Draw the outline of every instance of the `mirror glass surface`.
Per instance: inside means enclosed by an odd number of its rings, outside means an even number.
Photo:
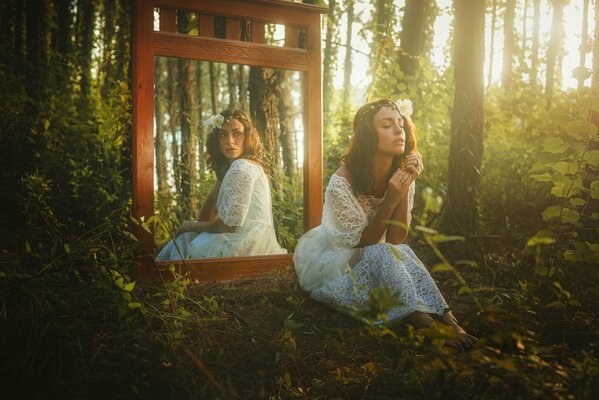
[[[209,168],[206,158],[207,131],[203,122],[224,109],[235,108],[246,111],[257,129],[266,153],[265,159],[269,170],[267,174],[270,185],[274,226],[277,241],[287,253],[292,253],[299,238],[303,232],[303,176],[304,124],[303,73],[297,71],[165,57],[155,57],[154,98],[154,208],[159,217],[155,235],[156,255],[175,235],[176,230],[182,222],[198,220],[200,210],[216,182],[216,174]]]

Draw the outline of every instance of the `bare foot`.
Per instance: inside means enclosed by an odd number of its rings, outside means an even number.
[[[478,338],[474,336],[467,333],[457,322],[457,320],[451,311],[450,311],[437,318],[442,322],[455,330],[457,334],[457,337],[446,342],[449,346],[454,348],[459,351],[463,351],[472,348],[478,340]]]
[[[415,311],[406,317],[405,321],[413,325],[418,328],[432,328],[434,320],[433,317],[445,325],[449,326],[456,332],[457,336],[446,340],[445,344],[450,347],[451,347],[460,352],[472,348],[479,339],[467,333],[462,327],[458,325],[457,320],[450,311],[442,316],[434,315],[432,316],[423,312]]]
[[[450,339],[446,340],[446,345],[455,349],[456,350],[461,352],[472,348],[475,344],[478,339],[475,337],[467,333],[461,328],[461,332],[457,331],[457,337]]]

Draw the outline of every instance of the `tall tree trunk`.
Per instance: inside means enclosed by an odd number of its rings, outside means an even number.
[[[285,175],[292,179],[295,177],[295,150],[294,146],[295,142],[294,138],[295,134],[293,119],[294,110],[293,109],[293,102],[290,85],[290,75],[289,71],[283,70],[276,70],[277,86],[279,89],[278,103],[279,123],[279,127],[281,147],[283,165]]]
[[[333,84],[336,53],[337,46],[333,42],[334,37],[336,37],[338,33],[337,20],[337,4],[336,0],[329,0],[329,8],[326,19],[326,30],[323,59],[323,114],[326,127],[325,126],[324,132],[328,132],[330,128],[328,123],[329,119],[328,117],[331,109],[331,103],[333,91]]]
[[[504,46],[503,57],[502,80],[502,85],[505,90],[510,90],[512,85],[513,75],[513,59],[515,43],[514,34],[514,27],[516,0],[507,0],[504,21]]]
[[[388,0],[373,0],[370,2],[374,3],[374,12],[372,18],[372,32],[373,36],[370,60],[370,70],[373,77],[373,84],[378,72],[381,62],[384,57],[384,52],[386,48],[387,35],[389,30],[390,21],[393,14],[391,11],[392,2]]]
[[[27,0],[26,5],[26,41],[27,47],[26,64],[26,78],[25,82],[27,98],[26,105],[26,114],[40,118],[41,105],[43,94],[47,81],[47,73],[48,69],[47,58],[48,51],[47,46],[47,2],[40,0]]]
[[[155,57],[154,62],[154,76],[155,88],[154,103],[155,125],[155,136],[154,140],[155,146],[155,166],[158,190],[158,200],[162,205],[166,200],[168,192],[167,168],[165,135],[164,106],[163,102],[164,96],[164,87],[163,76],[165,59],[161,57]]]
[[[352,58],[352,39],[353,33],[354,11],[354,0],[347,0],[346,7],[347,19],[346,42],[346,49],[344,67],[343,96],[342,100],[344,105],[348,105],[351,89]]]
[[[246,69],[243,65],[239,65],[238,85],[239,91],[239,107],[243,110],[248,110],[248,87],[247,89],[248,75]]]
[[[541,0],[534,0],[534,9],[533,30],[531,52],[531,67],[530,80],[533,85],[537,86],[537,72],[539,64],[539,42],[540,30],[541,4]]]
[[[234,65],[232,64],[227,64],[227,79],[229,95],[229,103],[227,107],[232,108],[237,106],[237,88],[235,76]]]
[[[218,91],[219,70],[217,65],[211,61],[209,64],[210,87],[210,91],[212,108],[212,113],[215,114],[219,112]]]
[[[592,63],[591,88],[591,95],[599,98],[599,1],[595,0],[594,36],[592,52]],[[585,217],[583,217],[583,225],[588,233],[579,239],[590,241],[588,242],[596,241],[596,232],[597,222],[592,218],[587,217],[599,213],[599,199],[595,199],[589,196],[588,204],[585,211]],[[599,112],[595,111],[591,111],[590,121],[599,129]],[[589,150],[599,150],[599,140],[595,139],[596,140],[590,141]],[[588,167],[587,172],[589,172],[588,176],[592,176],[596,177],[596,171],[593,173]],[[589,188],[590,182],[586,181],[584,186]]]
[[[595,1],[595,13],[594,24],[595,22],[594,32],[592,65],[593,65],[592,71],[591,82],[591,91],[594,96],[599,96],[599,1]],[[595,111],[594,116],[594,122],[599,128],[599,113]]]
[[[577,78],[578,80],[578,90],[582,89],[584,86],[584,81],[587,79],[583,73],[586,69],[586,55],[589,49],[588,46],[588,18],[589,0],[583,0],[583,11],[581,37],[581,41],[579,51],[579,73]]]
[[[130,88],[133,80],[133,70],[131,61],[133,58],[131,42],[133,37],[132,32],[131,16],[133,12],[132,7],[133,2],[128,0],[117,0],[118,26],[118,31],[115,37],[116,43],[114,75],[113,81],[117,84]],[[126,156],[121,158],[121,169],[123,176],[129,177],[131,173],[131,159]],[[131,147],[132,135],[125,135],[125,139],[122,146],[124,154],[131,153]]]
[[[82,110],[89,110],[90,106],[91,84],[91,63],[94,38],[94,28],[95,2],[92,0],[79,0],[77,5],[78,9],[78,22],[80,39],[78,53],[78,61],[80,69],[80,90],[79,105]]]
[[[206,64],[199,61],[196,65],[196,73],[195,84],[197,96],[197,105],[195,106],[197,110],[197,133],[198,131],[197,140],[198,168],[199,177],[198,178],[201,183],[205,174],[205,161],[203,156],[205,149],[205,138],[206,132],[204,132],[202,121],[205,119],[204,114],[203,98],[204,90],[204,79],[203,74],[204,72],[202,66]]]
[[[17,72],[20,72],[20,68],[23,66],[25,53],[24,48],[24,27],[25,1],[17,0],[15,7],[15,30],[14,49],[14,53],[16,61],[15,66]]]
[[[496,29],[497,9],[497,0],[493,0],[492,7],[491,27],[490,29],[491,33],[489,55],[489,62],[487,80],[487,87],[490,87],[492,85],[493,73],[494,56],[495,46],[495,33]]]
[[[179,147],[179,140],[177,136],[179,116],[178,107],[177,68],[177,60],[173,58],[167,58],[167,89],[169,124],[169,129],[171,136],[171,153],[173,177],[175,187],[175,191],[179,197],[181,191],[181,167]]]
[[[2,3],[0,10],[2,17],[2,23],[1,34],[3,39],[0,43],[0,56],[4,60],[8,60],[12,58],[13,47],[14,43],[13,26],[13,20],[15,13],[15,6],[14,2],[9,0]]]
[[[273,81],[273,70],[269,68],[257,67],[250,67],[249,85],[248,89],[250,94],[250,114],[255,126],[257,129],[269,159],[274,165],[278,165],[279,159],[279,151],[277,135],[277,121],[278,117],[277,98],[273,90],[275,84]]]
[[[238,86],[239,108],[243,110],[248,110],[248,95],[247,91],[248,81],[248,74],[245,67],[239,63]],[[241,24],[241,28],[240,37],[242,41],[250,41],[252,33],[251,31],[252,25],[251,21],[247,20],[242,20]]]
[[[454,65],[455,89],[451,128],[452,132],[449,159],[447,200],[443,217],[443,226],[449,231],[467,235],[476,233],[478,228],[480,170],[483,150],[483,100],[484,26],[485,0],[456,0],[454,4],[455,10],[454,49]]]
[[[103,98],[107,98],[113,86],[113,79],[114,75],[112,72],[113,64],[112,60],[113,52],[113,42],[115,31],[115,0],[103,0],[104,7],[103,18],[104,19],[103,34],[103,49],[101,69],[101,75],[102,79],[101,84],[101,94]]]
[[[72,50],[72,41],[71,37],[72,25],[72,14],[70,1],[59,1],[56,2],[57,23],[56,46],[56,51],[62,55],[68,55]]]
[[[527,31],[528,27],[528,18],[529,0],[524,0],[523,9],[522,23],[521,36],[521,43],[522,51],[519,52],[519,63],[522,70],[526,70],[526,59],[527,45],[528,35]]]
[[[399,66],[406,76],[413,76],[416,72],[419,66],[419,59],[426,51],[428,32],[432,32],[430,23],[434,20],[430,16],[435,8],[435,4],[434,0],[407,0],[406,2],[404,14],[402,22],[402,30],[400,36],[401,47],[399,57]]]
[[[130,44],[131,32],[131,24],[132,2],[128,0],[119,0],[117,9],[118,11],[118,24],[119,30],[117,36],[116,51],[115,56],[116,62],[114,80],[116,82],[120,82],[132,79],[132,70],[130,62],[127,62],[131,59],[130,54],[131,48]]]
[[[178,88],[180,97],[179,110],[181,129],[181,157],[180,161],[182,165],[181,172],[181,189],[182,201],[189,209],[190,215],[194,215],[197,210],[198,199],[193,194],[196,187],[196,124],[196,119],[194,114],[195,96],[195,92],[193,82],[193,75],[192,60],[186,59],[177,59],[178,73]],[[178,12],[178,29],[182,32],[188,32],[190,21],[188,12]]]
[[[547,72],[545,89],[547,101],[547,108],[551,108],[552,102],[553,92],[556,80],[559,82],[560,78],[556,75],[561,75],[560,49],[563,36],[563,26],[562,22],[563,18],[563,10],[567,0],[552,0],[553,10],[553,16],[550,39],[547,54]]]
[[[71,33],[72,31],[72,15],[70,6],[70,2],[64,1],[56,1],[56,28],[53,32],[53,44],[56,45],[54,49],[57,55],[59,62],[59,71],[56,75],[56,83],[58,88],[62,88],[65,90],[70,91],[70,67],[71,63],[68,62],[72,49]]]

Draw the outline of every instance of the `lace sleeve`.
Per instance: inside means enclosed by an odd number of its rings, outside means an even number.
[[[256,175],[252,172],[250,163],[245,160],[238,160],[233,162],[223,179],[217,203],[218,209],[218,214],[225,224],[229,226],[241,226],[245,220],[249,210],[252,193]]]
[[[350,249],[356,247],[360,240],[363,231],[367,225],[368,221],[366,215],[353,194],[349,185],[343,178],[333,175],[325,193],[325,201],[323,215],[322,228],[329,238],[334,248],[339,249]]]
[[[410,186],[409,188],[408,197],[408,206],[407,221],[407,225],[410,226],[412,219],[412,210],[414,205],[415,187],[415,181],[413,181]]]

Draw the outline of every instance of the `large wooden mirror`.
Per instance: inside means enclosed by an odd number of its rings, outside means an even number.
[[[320,14],[327,11],[323,8],[284,0],[156,1],[137,0],[136,5],[134,51],[135,56],[133,125],[134,177],[133,210],[135,219],[147,221],[153,216],[150,232],[139,228],[136,233],[142,242],[142,262],[138,271],[141,278],[151,277],[173,265],[181,272],[190,272],[193,277],[200,280],[232,279],[256,274],[290,264],[294,246],[301,233],[319,224],[322,204],[322,158],[320,52]],[[244,109],[252,116],[265,144],[270,173],[275,229],[279,243],[287,250],[283,254],[192,259],[181,261],[153,261],[157,251],[167,240],[181,219],[194,219],[194,207],[202,202],[215,179],[202,162],[202,142],[206,137],[200,121],[229,106]],[[187,112],[174,104],[173,86],[168,87],[168,80],[174,78],[178,68],[187,68],[189,85],[204,86]],[[193,162],[193,181],[187,176],[183,196],[176,151],[184,135],[192,132],[196,155]],[[272,106],[279,110],[261,110],[249,85],[250,76],[263,79],[263,91],[283,90],[272,97]],[[182,117],[192,129],[182,132]],[[303,190],[289,190],[293,185],[303,186]],[[228,79],[217,79],[220,73]]]

